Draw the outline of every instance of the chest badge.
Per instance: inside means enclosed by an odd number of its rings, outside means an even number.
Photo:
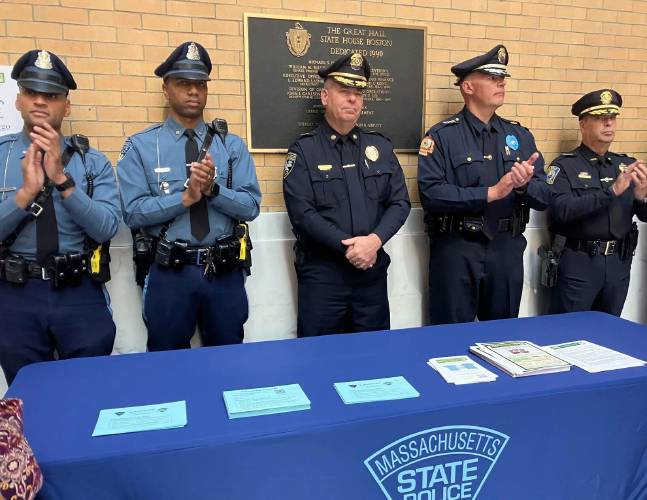
[[[506,138],[506,144],[511,150],[516,151],[519,149],[519,142],[515,135],[507,135]]]
[[[589,180],[592,178],[590,174],[590,173],[584,171],[578,173],[578,178],[580,179]]]
[[[164,194],[170,194],[170,185],[168,181],[162,181],[160,184],[160,190],[164,192]]]
[[[627,167],[627,165],[623,163],[620,163],[618,167],[620,172],[623,173],[626,171]]]
[[[378,149],[374,146],[367,146],[365,149],[365,156],[370,160],[373,162],[377,161],[379,157],[379,153]]]

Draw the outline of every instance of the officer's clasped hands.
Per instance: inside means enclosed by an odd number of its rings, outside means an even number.
[[[342,240],[342,243],[347,247],[345,255],[348,261],[354,266],[359,269],[364,270],[371,268],[377,260],[377,251],[381,248],[382,244],[381,240],[374,232],[366,236],[360,236]]]

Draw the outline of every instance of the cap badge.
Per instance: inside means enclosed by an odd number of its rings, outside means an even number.
[[[365,156],[374,163],[379,157],[379,153],[378,149],[374,146],[370,145],[372,146],[367,146],[365,149]]]
[[[612,101],[612,97],[613,99],[611,92],[607,91],[603,91],[600,95],[600,100],[603,105],[609,105]]]
[[[43,51],[39,51],[38,56],[35,62],[35,66],[41,69],[46,69],[51,70],[53,66],[52,65],[50,54],[46,51],[42,50]]]
[[[507,53],[506,49],[504,47],[500,47],[497,54],[498,60],[501,64],[505,64]]]
[[[200,57],[198,49],[194,42],[191,42],[188,48],[187,55],[187,59],[197,61],[201,60],[200,59]]]
[[[361,54],[357,53],[353,53],[350,60],[350,64],[352,69],[355,70],[359,70],[363,63],[363,58]]]

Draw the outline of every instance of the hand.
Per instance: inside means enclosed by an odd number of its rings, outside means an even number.
[[[487,201],[488,203],[499,200],[504,198],[510,194],[514,188],[514,184],[511,171],[503,175],[500,180],[495,185],[488,188],[487,197]]]
[[[625,171],[620,173],[616,178],[615,182],[611,186],[611,190],[616,197],[622,195],[631,184],[632,180],[632,176],[635,166],[637,162],[632,163]]]
[[[360,236],[342,240],[341,243],[347,247],[345,255],[349,262],[358,269],[365,270],[373,266],[377,258],[377,252],[382,246],[382,241],[374,232],[366,236]]]
[[[182,199],[182,203],[184,207],[189,207],[202,199],[202,184],[194,170],[192,165],[191,171],[186,190],[183,192]]]
[[[207,171],[207,176],[206,180],[203,185],[202,194],[206,196],[211,196],[211,189],[214,182],[217,174],[217,170],[210,154],[208,152],[200,164],[203,166],[203,172]]]
[[[27,208],[42,189],[44,184],[45,174],[42,166],[43,154],[33,142],[29,147],[24,158],[21,163],[21,167],[23,179],[23,186],[16,192],[15,201],[18,206],[23,209]]]
[[[647,166],[643,161],[639,161],[632,163],[633,167],[630,172],[631,177],[634,185],[634,195],[635,199],[640,201],[644,200],[647,196]]]
[[[43,125],[35,125],[29,135],[32,141],[43,153],[43,167],[48,178],[55,184],[61,184],[66,181],[62,162],[61,137],[59,133],[49,124],[45,122]]]
[[[511,170],[514,189],[520,188],[526,185],[532,178],[534,174],[534,164],[539,157],[539,153],[535,152],[527,160],[520,163],[519,162],[515,162]]]

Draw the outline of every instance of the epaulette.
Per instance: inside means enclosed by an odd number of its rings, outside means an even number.
[[[0,144],[6,143],[7,142],[11,142],[16,140],[19,134],[20,133],[16,133],[14,134],[9,134],[1,136],[0,137]]]
[[[515,125],[522,126],[520,122],[513,120],[512,120],[499,116],[500,119],[505,122],[508,123]]]
[[[138,135],[140,135],[148,132],[154,130],[163,126],[163,123],[156,123],[140,131],[134,133],[128,138],[132,138]]]
[[[373,130],[368,130],[363,132],[372,135],[376,135],[383,138],[384,139],[390,143],[391,143],[391,141],[389,137],[385,135],[380,132]]]
[[[629,157],[629,155],[624,153],[618,153],[609,151],[608,154],[615,156],[624,157]]]
[[[439,122],[432,127],[429,131],[428,133],[432,131],[438,130],[448,126],[459,124],[461,120],[459,116],[454,116],[446,120]]]

